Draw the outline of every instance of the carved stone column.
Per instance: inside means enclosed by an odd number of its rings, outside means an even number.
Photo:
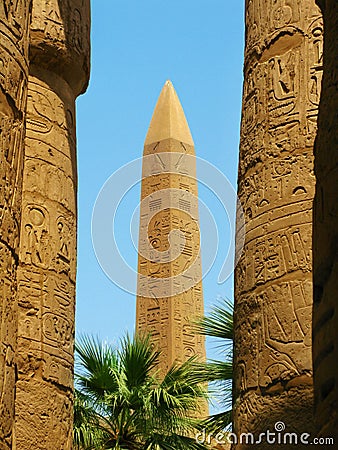
[[[338,4],[336,0],[316,0],[322,8],[325,28],[324,37],[324,68],[323,83],[318,124],[318,134],[315,147],[315,157],[316,191],[314,206],[314,231],[313,235],[314,289],[313,344],[314,379],[315,395],[315,413],[317,428],[319,435],[325,437],[334,437],[337,446],[338,440],[338,418],[337,414],[338,396],[338,372],[337,368],[338,354],[338,309],[337,305],[338,289],[338,113]]]
[[[15,383],[15,356],[17,336],[17,315],[16,274],[18,262],[18,254],[21,214],[21,199],[25,114],[27,95],[28,57],[28,33],[30,14],[30,1],[16,1],[2,0],[0,4],[0,446],[1,450],[12,448],[12,434],[14,415]]]
[[[75,98],[86,89],[89,73],[89,0],[34,0],[33,5],[30,38],[30,69],[27,112],[27,126],[24,169],[20,261],[18,276],[19,310],[18,333],[18,374],[16,404],[16,450],[71,449],[72,434],[73,349],[76,263],[76,210],[77,178],[75,122]]]
[[[276,422],[283,421],[287,432],[312,432],[312,371],[311,348],[312,271],[311,239],[312,231],[312,203],[314,194],[313,151],[322,73],[323,25],[320,11],[313,0],[246,0],[246,37],[243,102],[238,187],[238,194],[244,210],[246,227],[244,251],[235,272],[235,345],[234,378],[235,382],[234,423],[236,433],[251,432],[257,435],[269,429],[272,433]],[[245,230],[238,230],[238,236],[242,236]],[[264,441],[258,448],[264,449]]]

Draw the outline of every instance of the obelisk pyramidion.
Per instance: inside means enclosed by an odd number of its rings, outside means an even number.
[[[194,333],[191,326],[192,320],[203,313],[202,272],[200,254],[200,235],[199,231],[196,168],[196,163],[193,140],[180,102],[171,82],[166,81],[156,105],[144,145],[140,216],[137,306],[136,328],[138,332],[147,332],[151,334],[152,343],[161,350],[160,368],[164,373],[175,361],[179,363],[195,355],[204,360],[205,350],[204,338]]]

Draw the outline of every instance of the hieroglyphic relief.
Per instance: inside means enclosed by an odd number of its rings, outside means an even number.
[[[163,139],[153,142],[146,141],[144,151],[142,188],[141,195],[139,247],[137,312],[136,324],[138,332],[150,332],[152,341],[161,351],[160,366],[163,373],[175,362],[182,362],[193,356],[205,357],[204,341],[202,337],[195,334],[192,329],[192,320],[203,315],[202,272],[200,260],[200,243],[198,217],[196,172],[193,143],[188,139],[178,140],[177,129],[188,128],[183,112],[178,122],[171,123],[170,131],[166,136],[164,131],[167,126],[166,120],[170,120],[170,109],[181,108],[178,99],[170,82],[167,82],[163,89],[154,113],[149,133],[157,132]]]
[[[152,342],[162,348],[161,365],[163,369],[168,368],[174,360],[181,362],[191,356],[196,355],[203,357],[203,339],[197,336],[190,330],[192,318],[200,317],[203,313],[203,304],[202,289],[200,281],[201,273],[201,265],[197,261],[196,268],[192,273],[184,274],[199,257],[200,248],[198,224],[187,211],[194,208],[189,201],[184,199],[184,191],[181,198],[170,200],[174,203],[178,204],[184,202],[180,209],[172,208],[165,208],[158,212],[159,204],[155,207],[155,200],[150,200],[148,215],[141,205],[141,215],[148,218],[155,213],[147,223],[147,228],[140,230],[139,249],[139,267],[137,323],[139,331],[149,331],[152,336]],[[173,236],[169,235],[172,230],[179,230],[181,234]],[[174,343],[172,348],[168,344],[168,339],[171,334]],[[175,174],[170,174],[174,185]],[[186,182],[191,184],[191,180],[187,177]],[[147,254],[146,250],[147,246],[151,247]],[[145,185],[148,180],[142,181]]]
[[[313,0],[294,2],[290,0],[249,0],[246,5],[247,28],[245,58],[245,73],[239,168],[238,193],[244,211],[246,232],[244,251],[235,272],[235,340],[236,352],[235,367],[236,391],[235,426],[238,433],[249,423],[248,431],[260,431],[249,427],[259,422],[257,414],[263,416],[267,427],[272,402],[266,400],[265,394],[279,389],[284,392],[287,381],[301,379],[305,374],[311,383],[311,369],[310,322],[312,298],[311,291],[311,272],[312,268],[311,241],[312,201],[314,194],[313,151],[322,67],[322,40],[323,28],[319,10]],[[250,398],[258,400],[259,408],[250,411]],[[311,394],[306,386],[302,394],[306,405]],[[302,406],[298,403],[299,413],[302,417]]]
[[[310,78],[308,86],[308,97],[311,103],[316,107],[318,107],[320,98],[320,92],[322,76],[323,64],[323,22],[322,18],[316,18],[310,26],[308,31],[310,39],[308,44],[309,46],[309,64]]]
[[[311,102],[317,103],[317,83],[321,75],[320,67],[323,63],[324,74],[320,102],[318,125],[318,131],[315,147],[315,159],[316,193],[314,201],[313,240],[313,269],[314,291],[313,326],[313,356],[316,435],[321,437],[326,436],[331,436],[336,444],[338,440],[338,418],[336,412],[338,401],[338,378],[337,369],[338,349],[336,344],[338,340],[337,303],[338,281],[338,253],[337,249],[338,207],[337,185],[338,173],[338,155],[337,151],[338,143],[338,118],[337,114],[338,100],[338,72],[337,68],[338,54],[337,36],[338,20],[338,3],[333,0],[317,0],[317,4],[321,7],[325,26],[324,33],[325,46],[322,45],[322,24],[315,20],[310,28],[312,35],[312,46],[313,58],[310,65],[312,81],[309,88]]]
[[[76,264],[76,194],[77,184],[75,118],[75,98],[84,91],[88,82],[89,52],[89,2],[85,0],[47,0],[41,2],[33,1],[30,35],[30,70],[28,91],[22,209],[20,259],[18,274],[19,319],[18,324],[18,380],[16,384],[16,429],[21,431],[16,433],[15,445],[17,449],[38,448],[70,449],[72,445],[72,415],[74,320]]]
[[[307,107],[307,113],[306,117],[307,121],[307,144],[312,145],[317,133],[317,119],[318,109],[321,91],[323,68],[323,22],[322,18],[314,18],[308,29],[309,40],[308,41],[308,55],[309,53],[308,68],[307,99],[308,104]]]
[[[276,206],[290,209],[292,203],[297,203],[302,210],[301,204],[307,204],[314,194],[313,156],[306,153],[296,155],[284,152],[284,156],[278,160],[256,165],[258,171],[251,169],[244,178],[239,180],[239,196],[247,220],[254,219],[253,225],[248,229],[252,230],[257,227],[259,222],[262,221],[262,215],[273,215],[279,217],[281,213],[273,211]],[[309,206],[305,206],[305,212]]]
[[[242,345],[238,347],[237,357],[246,367],[244,379],[240,381],[246,389],[258,387],[262,390],[272,388],[274,384],[280,382],[285,383],[296,377],[303,374],[311,363],[309,352],[311,345],[311,315],[312,311],[311,296],[311,277],[309,273],[302,281],[279,282],[260,290],[255,294],[247,294],[238,305],[237,312],[241,328],[246,334],[241,340]],[[283,295],[285,300],[282,304],[280,299]],[[245,342],[249,334],[249,343]]]
[[[19,380],[17,386],[18,405],[31,404],[36,396],[36,388],[40,384],[43,392],[43,386],[52,383],[57,394],[56,398],[64,404],[71,401],[73,365],[74,307],[75,292],[76,206],[76,181],[73,176],[74,139],[68,139],[68,134],[73,135],[73,130],[67,128],[67,111],[73,111],[74,105],[69,102],[73,94],[61,96],[36,78],[31,77],[29,82],[27,120],[26,151],[24,173],[20,265],[18,276],[19,318]],[[17,408],[16,426],[25,429],[21,436],[16,436],[17,447],[23,446],[30,432],[24,425],[27,419],[25,411]],[[33,375],[35,382],[30,393],[27,377]],[[61,436],[53,443],[58,449],[65,436]],[[36,415],[34,427],[39,427],[40,418]],[[64,84],[64,93],[70,90]],[[50,421],[55,419],[47,412]]]
[[[302,7],[296,2],[284,0],[250,0],[247,5],[247,34],[252,28],[261,30],[257,35],[254,46],[247,40],[246,44],[245,75],[241,137],[241,157],[239,165],[240,175],[262,160],[273,151],[276,157],[283,151],[291,152],[302,147],[312,149],[316,131],[316,120],[322,72],[323,26],[319,11],[312,0],[304,0]]]
[[[15,281],[16,277],[16,264],[12,259],[12,255],[8,248],[1,243],[0,250],[0,267],[1,271],[0,286],[0,316],[1,320],[0,325],[0,341],[1,345],[0,360],[0,367],[1,371],[0,382],[0,392],[1,396],[0,411],[0,425],[1,441],[4,449],[11,448],[12,434],[14,411],[15,385],[15,359],[17,327],[16,328],[17,318],[17,309]]]
[[[89,0],[42,0],[33,2],[30,39],[31,43],[31,58],[36,64],[34,71],[39,68],[50,70],[59,75],[72,87],[76,96],[85,91],[88,83],[88,77],[90,62],[90,15]]]
[[[16,366],[17,310],[16,275],[20,232],[22,173],[24,142],[24,123],[27,95],[28,59],[28,39],[31,1],[13,0],[3,0],[0,5],[0,162],[0,237],[1,241],[0,250],[0,395],[0,443],[1,449],[11,449],[13,444],[12,440],[13,432]]]

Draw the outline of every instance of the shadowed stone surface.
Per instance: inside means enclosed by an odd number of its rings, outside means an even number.
[[[22,170],[23,164],[25,112],[27,97],[28,61],[28,38],[31,1],[14,2],[3,0],[0,5],[0,450],[12,449],[16,369],[16,361],[15,356],[17,340],[17,299],[16,276],[18,261],[21,209]]]
[[[315,414],[317,429],[320,437],[334,437],[336,447],[338,442],[338,377],[337,373],[338,349],[338,309],[337,305],[338,295],[338,85],[338,4],[336,0],[316,0],[322,8],[325,28],[324,37],[324,70],[322,92],[319,111],[318,128],[318,134],[315,147],[315,172],[317,181],[314,205],[314,233],[313,237],[314,267],[313,353],[315,398]]]

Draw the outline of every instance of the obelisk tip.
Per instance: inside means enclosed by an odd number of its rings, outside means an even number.
[[[171,80],[168,79],[164,84],[156,105],[145,141],[145,145],[171,138],[178,140],[189,145],[194,145],[188,124],[182,107]]]

